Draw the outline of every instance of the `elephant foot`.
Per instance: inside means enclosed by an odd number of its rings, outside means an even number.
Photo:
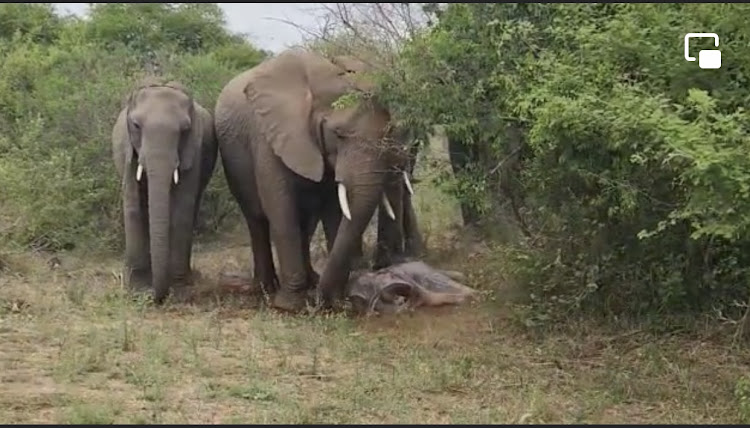
[[[317,297],[316,302],[316,311],[320,311],[324,312],[333,310],[336,299],[319,293],[316,297]]]
[[[298,313],[307,307],[307,290],[293,291],[287,289],[287,288],[281,287],[273,297],[271,304],[275,309],[293,313]]]
[[[320,290],[318,294],[316,309],[320,311],[337,311],[343,309],[346,299],[344,290],[329,290],[324,291]]]

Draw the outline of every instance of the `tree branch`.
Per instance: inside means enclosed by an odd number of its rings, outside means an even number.
[[[404,42],[410,39],[429,22],[427,14],[423,9],[421,3],[318,3],[306,10],[323,20],[312,26],[306,26],[299,23],[282,20],[277,20],[292,25],[304,33],[304,43],[310,48],[321,51],[325,54],[338,55],[344,54],[353,56],[378,68],[388,68],[393,65]]]

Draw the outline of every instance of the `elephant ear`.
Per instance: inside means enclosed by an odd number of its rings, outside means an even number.
[[[197,161],[197,157],[201,150],[203,133],[205,124],[202,119],[199,108],[194,101],[191,100],[190,109],[190,115],[191,125],[180,145],[179,152],[179,170],[186,171],[191,169]]]
[[[280,157],[284,164],[295,173],[312,181],[321,182],[324,171],[324,161],[320,149],[313,136],[310,126],[313,102],[313,97],[306,75],[302,59],[287,55],[278,57],[256,68],[256,73],[244,89],[245,96],[251,102],[254,116],[253,124],[257,130],[271,145],[273,152]]]
[[[123,101],[124,106],[121,111],[118,117],[118,126],[122,126],[123,130],[119,137],[124,139],[124,143],[120,148],[120,149],[124,155],[125,162],[124,163],[124,168],[130,168],[134,164],[134,159],[137,155],[130,132],[130,121],[128,116],[129,112],[129,97]]]
[[[140,139],[137,134],[138,130],[136,130],[130,116],[130,111],[134,108],[136,99],[139,92],[142,88],[141,87],[137,87],[128,94],[124,101],[125,119],[125,128],[130,150],[126,150],[126,162],[131,163],[134,153],[137,154],[140,150]]]

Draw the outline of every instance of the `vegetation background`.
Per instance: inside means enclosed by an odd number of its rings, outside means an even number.
[[[111,159],[110,132],[126,94],[145,73],[159,73],[183,82],[209,111],[227,80],[271,55],[228,31],[218,4],[92,4],[88,19],[57,15],[50,4],[0,4],[0,319],[10,326],[5,362],[25,360],[37,380],[54,367],[55,383],[76,386],[37,408],[17,404],[45,387],[23,389],[17,378],[0,391],[0,403],[9,406],[2,419],[29,422],[29,418],[85,423],[120,421],[133,409],[121,403],[92,404],[80,390],[103,372],[133,387],[133,401],[154,404],[139,414],[142,421],[181,421],[193,401],[175,402],[175,381],[193,375],[200,400],[217,401],[208,420],[275,421],[368,421],[389,415],[397,421],[545,422],[608,421],[750,421],[750,383],[742,339],[750,330],[750,195],[749,82],[750,4],[531,4],[345,3],[321,5],[328,19],[319,27],[306,29],[308,46],[329,55],[350,53],[375,64],[381,97],[424,147],[419,158],[419,214],[434,259],[475,269],[472,284],[503,301],[513,288],[513,304],[484,308],[449,339],[466,352],[450,351],[446,360],[429,353],[427,336],[410,352],[395,338],[385,345],[352,339],[358,345],[321,352],[325,337],[339,334],[344,342],[360,328],[343,319],[303,326],[261,312],[250,324],[276,338],[259,347],[279,351],[303,331],[316,338],[301,348],[339,367],[355,354],[392,355],[393,362],[370,361],[363,383],[336,383],[327,403],[278,398],[293,387],[321,389],[277,380],[294,365],[254,366],[254,384],[221,378],[210,385],[198,349],[217,338],[214,321],[183,334],[194,362],[165,373],[171,341],[147,334],[155,324],[176,328],[175,315],[163,319],[117,295],[116,286],[89,270],[58,277],[23,262],[25,254],[55,254],[83,261],[104,257],[115,267],[123,245],[119,186]],[[199,245],[214,249],[246,231],[219,164],[202,204],[198,234]],[[721,35],[722,68],[705,71],[683,58],[683,34],[705,29]],[[62,334],[52,327],[63,320],[79,325],[70,331],[72,347],[46,363],[33,363],[41,345]],[[481,240],[480,248],[445,240],[449,217],[457,214],[459,226]],[[484,332],[464,343],[458,332],[498,325],[500,313],[507,315],[504,326],[515,333]],[[235,348],[221,348],[226,355],[242,358],[245,323],[234,320]],[[451,149],[451,168],[425,143],[438,134]],[[212,307],[210,314],[179,313],[190,326],[213,320],[222,309]],[[469,393],[481,379],[491,379],[496,390],[483,398]],[[427,410],[409,399],[438,388],[437,399]],[[198,262],[211,267],[230,256],[217,249]],[[125,352],[142,349],[137,364],[112,350],[112,340]],[[550,385],[551,377],[582,376],[574,384]],[[385,363],[397,368],[390,382],[376,373]],[[265,404],[249,413],[232,413],[246,401]],[[691,52],[714,48],[711,40],[693,40]],[[523,400],[511,399],[514,384],[524,384]],[[20,334],[23,325],[34,325],[34,341]],[[540,378],[508,380],[531,369]],[[637,348],[639,354],[630,361],[616,359]],[[430,370],[413,365],[418,353]],[[622,332],[637,332],[639,339],[623,339]],[[111,372],[119,361],[131,371]],[[40,408],[63,411],[47,418]],[[237,260],[250,260],[245,247]],[[718,345],[706,351],[706,337]]]

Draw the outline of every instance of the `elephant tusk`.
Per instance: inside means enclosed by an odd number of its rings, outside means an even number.
[[[341,210],[344,216],[350,221],[352,220],[351,215],[350,209],[347,197],[346,190],[345,186],[341,182],[338,185],[338,196]]]
[[[383,193],[382,198],[382,202],[387,214],[391,219],[395,221],[396,219],[395,214],[391,205],[385,193]]]
[[[411,183],[409,179],[408,174],[406,171],[403,171],[403,176],[408,192],[409,190],[410,195],[414,195],[414,191]]]
[[[173,176],[174,184],[177,185],[179,181],[179,176],[178,169],[176,168],[173,173]]]
[[[142,176],[143,170],[143,168],[141,164],[138,164],[136,174],[136,181],[140,181]]]

